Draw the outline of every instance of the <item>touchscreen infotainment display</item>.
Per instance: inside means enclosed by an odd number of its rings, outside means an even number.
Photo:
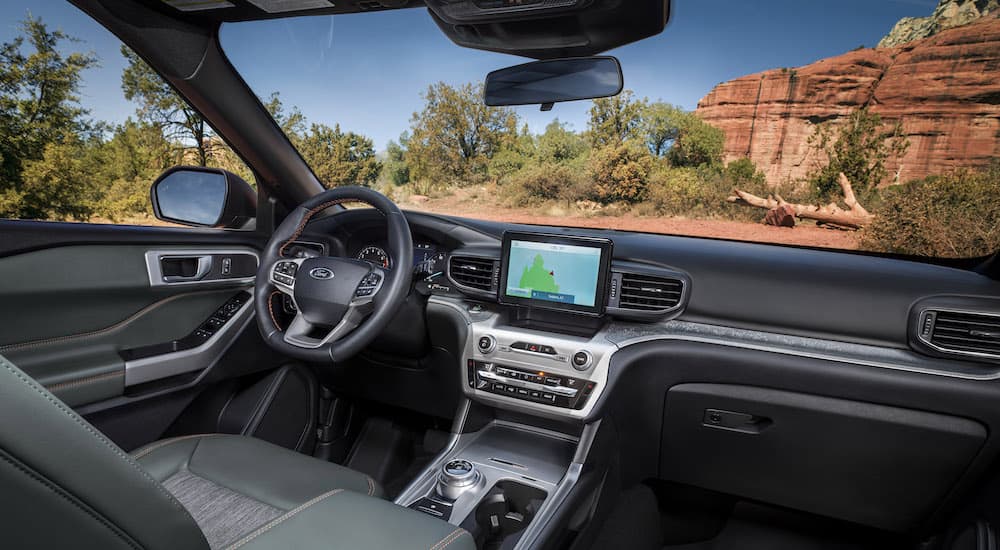
[[[611,254],[611,244],[609,240],[521,233],[509,233],[505,235],[501,288],[503,301],[535,306],[598,313],[603,309],[605,283]]]

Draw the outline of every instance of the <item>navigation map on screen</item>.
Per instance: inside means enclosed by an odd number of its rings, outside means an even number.
[[[549,243],[515,240],[511,241],[508,263],[507,284],[505,291],[507,296],[592,307],[596,304],[601,259],[601,248]]]

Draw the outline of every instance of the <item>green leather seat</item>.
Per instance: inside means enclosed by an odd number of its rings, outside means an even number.
[[[213,434],[182,437],[156,442],[128,455],[41,386],[0,355],[0,527],[0,548],[198,549],[237,548],[411,549],[450,550],[476,548],[468,533],[445,522],[382,500],[376,483],[366,475],[248,437]]]

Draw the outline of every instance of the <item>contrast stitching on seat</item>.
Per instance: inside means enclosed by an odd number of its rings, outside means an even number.
[[[374,496],[375,492],[375,488],[376,488],[374,480],[370,476],[366,476],[369,488],[368,493],[369,496]]]
[[[171,494],[131,457],[97,431],[80,417],[70,410],[60,401],[33,380],[25,376],[4,357],[0,355],[0,364],[24,384],[34,390],[89,433],[138,472],[143,477],[157,488],[178,509],[186,511],[178,500]]]
[[[353,198],[342,198],[325,202],[314,208],[308,211],[293,233],[281,247],[278,252],[278,257],[283,256],[286,248],[296,239],[300,236],[311,217],[317,213],[335,205],[351,202],[359,202],[367,204],[384,215],[386,214],[373,204],[365,200]]]
[[[180,436],[153,443],[136,451],[132,455],[134,459],[139,459],[148,455],[154,451],[178,442],[198,438],[204,438],[221,436],[225,434],[198,434],[194,435]]]
[[[127,545],[138,550],[142,548],[139,544],[103,516],[84,505],[77,499],[58,485],[30,470],[18,462],[9,457],[4,453],[0,453],[0,459],[9,464],[16,470],[27,476],[36,482],[41,484],[68,503],[92,518],[110,531]]]
[[[465,530],[461,528],[457,528],[443,539],[436,544],[431,547],[430,546],[430,550],[440,550],[446,547],[459,538],[465,533]]]
[[[195,295],[211,293],[217,291],[201,291],[179,294],[167,297],[144,307],[122,320],[103,328],[88,332],[54,337],[4,345],[0,347],[0,352],[4,352],[36,347],[79,339],[89,338],[105,334],[123,328],[145,314],[161,306],[178,299]]]
[[[344,489],[335,489],[318,496],[275,519],[226,548],[226,550],[235,550],[250,542],[259,536],[298,514],[298,513],[319,502],[344,491]]]
[[[446,543],[437,550],[442,550],[453,543],[458,540],[463,536],[467,534],[471,537],[472,536],[470,533],[463,531],[464,532],[457,534],[459,535],[455,537],[451,540]]]
[[[48,385],[42,384],[50,391],[56,391],[76,386],[88,384],[112,378],[123,377],[125,373],[123,371],[119,370],[113,372],[90,376],[54,384]]]

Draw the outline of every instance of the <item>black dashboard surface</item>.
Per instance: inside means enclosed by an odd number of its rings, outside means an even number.
[[[543,227],[447,217],[415,212],[406,212],[416,243],[431,243],[443,252],[472,250],[499,258],[502,233],[507,230],[530,231],[613,239],[616,262],[634,262],[687,272],[692,280],[690,299],[680,320],[896,348],[908,348],[908,315],[912,304],[931,295],[958,295],[987,298],[1000,296],[1000,282],[970,270],[905,260],[843,252],[700,238],[576,228]],[[345,255],[367,244],[385,241],[378,214],[354,209],[313,222],[305,235],[311,239],[327,239],[333,250]]]

